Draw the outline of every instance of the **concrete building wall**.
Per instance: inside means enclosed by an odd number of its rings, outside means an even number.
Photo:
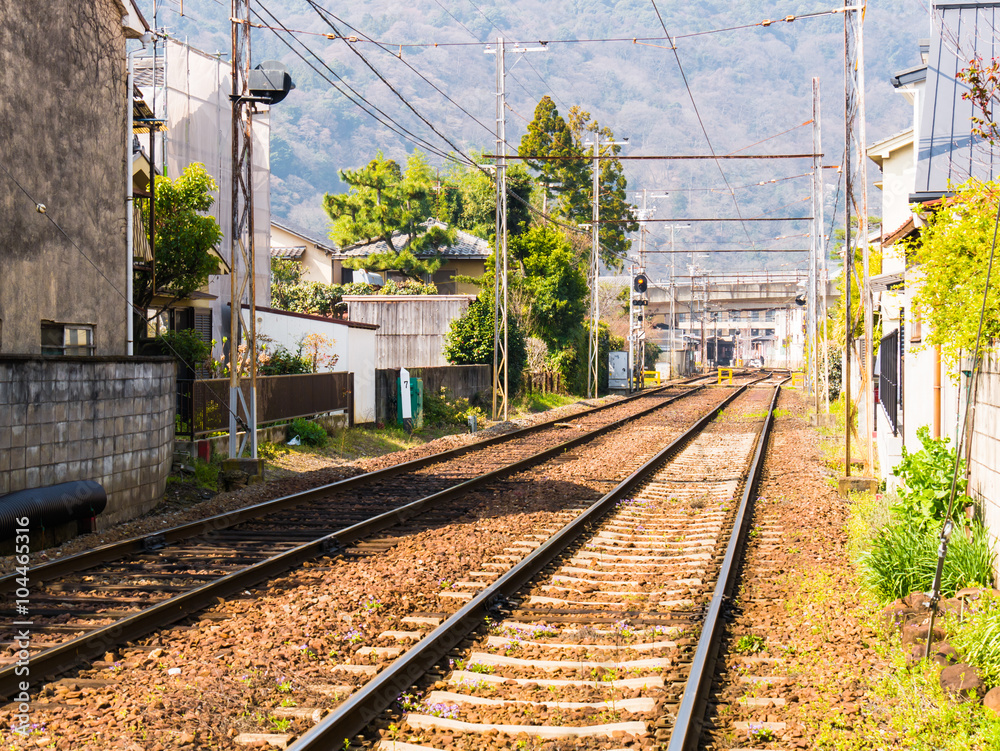
[[[126,349],[126,273],[130,266],[126,250],[126,74],[124,8],[117,0],[61,1],[39,4],[19,0],[0,0],[0,146],[5,166],[31,199],[7,176],[0,177],[0,353],[41,353],[41,320],[92,326],[96,355],[122,355]],[[36,211],[34,201],[45,205],[45,215]]]
[[[0,359],[0,494],[76,480],[92,480],[102,484],[108,495],[108,506],[96,522],[99,529],[132,518],[152,508],[162,498],[172,461],[176,388],[175,362],[165,358],[52,358],[12,356]]]

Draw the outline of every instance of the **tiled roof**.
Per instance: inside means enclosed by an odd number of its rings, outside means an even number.
[[[306,246],[297,246],[295,247],[270,247],[270,253],[272,258],[283,259],[298,259],[302,257],[306,250]]]
[[[422,253],[420,257],[431,257],[481,259],[486,259],[492,251],[492,246],[483,239],[461,230],[457,230],[455,243],[450,247],[441,247],[437,253]],[[360,243],[342,248],[333,252],[333,257],[366,257],[376,253],[388,251],[388,245],[383,241],[379,240],[371,243]],[[398,232],[393,234],[393,243],[397,250],[404,248],[406,233]],[[429,224],[445,228],[446,224],[433,220]]]

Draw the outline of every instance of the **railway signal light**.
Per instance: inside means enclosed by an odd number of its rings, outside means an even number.
[[[643,293],[647,291],[648,287],[648,280],[646,274],[640,273],[633,276],[633,289],[638,293]]]

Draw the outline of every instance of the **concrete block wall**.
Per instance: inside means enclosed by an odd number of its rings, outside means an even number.
[[[176,365],[171,358],[46,358],[30,356],[0,356],[0,496],[14,491],[75,480],[94,480],[108,492],[108,506],[95,522],[98,530],[134,517],[152,508],[162,497],[172,461],[176,399]]]

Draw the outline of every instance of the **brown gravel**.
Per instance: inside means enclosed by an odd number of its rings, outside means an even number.
[[[621,397],[611,396],[596,400],[583,400],[563,407],[495,424],[474,434],[462,433],[445,436],[406,450],[346,462],[338,456],[304,452],[291,452],[278,456],[268,471],[269,480],[264,483],[224,493],[214,493],[181,478],[177,485],[169,484],[165,496],[155,508],[141,517],[95,533],[85,534],[52,548],[32,551],[31,565],[90,550],[97,546],[151,533],[155,531],[242,508],[333,482],[362,473],[402,463],[484,440],[490,437],[543,421],[573,414],[591,407],[620,401]],[[0,556],[0,575],[12,572],[15,562],[13,556]]]
[[[705,749],[727,749],[737,747],[803,749],[815,747],[817,720],[840,712],[848,726],[863,700],[860,678],[884,664],[872,648],[878,637],[857,614],[854,582],[846,551],[846,505],[831,481],[836,477],[824,464],[818,434],[805,419],[809,407],[797,392],[784,391],[778,406],[789,414],[778,418],[754,519],[735,620],[728,628],[728,640],[720,658],[725,672],[714,688],[717,707],[712,728],[703,739]],[[773,726],[774,739],[766,742],[767,723],[784,723],[786,727]],[[764,639],[762,651],[747,650],[756,636]],[[777,706],[762,702],[766,699],[778,699]],[[767,683],[753,682],[754,678],[769,678]]]

